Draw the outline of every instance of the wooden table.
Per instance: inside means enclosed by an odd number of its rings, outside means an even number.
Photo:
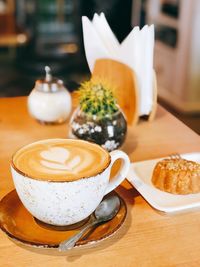
[[[146,266],[200,266],[200,211],[190,212],[174,215],[164,215],[152,209],[149,205],[139,194],[135,189],[125,181],[117,190],[125,200],[128,206],[128,216],[122,228],[112,237],[102,242],[97,246],[88,249],[82,248],[70,251],[64,256],[59,256],[56,251],[48,252],[42,249],[37,251],[30,249],[21,247],[10,241],[4,233],[0,231],[0,267],[7,267],[16,266],[23,267],[38,266],[53,267],[72,266],[81,267],[85,266],[90,267],[117,266],[121,267]],[[1,143],[0,147],[1,151],[0,156],[0,199],[11,190],[13,189],[13,184],[9,168],[9,161],[14,151],[21,146],[40,139],[57,137],[62,138],[66,138],[67,134],[67,123],[59,126],[47,126],[38,124],[35,120],[30,117],[27,110],[25,97],[18,97],[20,98],[0,99],[0,135]],[[150,123],[142,120],[137,127],[129,128],[128,137],[123,149],[129,154],[132,161],[144,160],[168,155],[174,152],[187,152],[200,151],[200,137],[162,108],[158,107],[157,115],[154,121]]]

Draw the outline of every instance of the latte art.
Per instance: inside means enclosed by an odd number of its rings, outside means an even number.
[[[50,139],[37,142],[27,146],[21,149],[14,155],[13,160],[14,167],[31,178],[35,179],[55,181],[71,181],[96,175],[102,171],[108,166],[110,161],[110,157],[108,153],[100,147],[94,144],[82,141],[77,140],[61,139]]]
[[[40,160],[40,164],[47,168],[51,169],[64,170],[73,172],[74,169],[75,174],[78,170],[77,171],[77,167],[80,163],[81,166],[81,158],[80,156],[70,157],[70,152],[67,148],[55,147],[57,146],[50,148],[49,150],[43,151],[40,154],[40,155],[43,160]]]

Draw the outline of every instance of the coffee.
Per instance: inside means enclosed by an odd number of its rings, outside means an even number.
[[[81,221],[87,218],[94,211],[101,201],[104,196],[116,188],[125,178],[128,172],[130,164],[129,157],[122,151],[116,150],[109,153],[99,146],[85,141],[65,139],[50,139],[33,143],[22,148],[15,153],[11,162],[11,171],[15,187],[19,197],[23,204],[34,217],[43,222],[60,226],[73,224]],[[113,165],[118,159],[122,159],[121,169],[110,179],[111,170]]]
[[[50,181],[73,181],[97,175],[107,168],[110,163],[110,156],[108,152],[103,149],[99,146],[91,143],[79,140],[61,139],[49,139],[47,140],[39,141],[26,146],[17,151],[13,157],[13,167],[25,175],[31,178],[39,180]]]

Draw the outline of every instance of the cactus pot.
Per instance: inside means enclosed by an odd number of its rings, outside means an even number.
[[[125,140],[127,129],[127,123],[125,117],[120,109],[112,115],[106,116],[102,118],[99,118],[95,115],[88,115],[85,113],[78,107],[74,112],[71,118],[70,125],[70,130],[69,137],[74,138],[81,139],[89,141],[94,142],[100,145],[108,151],[111,151],[118,148],[122,145]]]

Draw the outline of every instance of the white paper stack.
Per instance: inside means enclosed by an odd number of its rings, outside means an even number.
[[[92,72],[95,64],[95,60],[103,58],[105,59],[107,58],[119,61],[127,65],[135,71],[138,83],[139,91],[139,115],[149,115],[152,109],[153,101],[153,62],[154,40],[154,25],[150,26],[146,25],[140,30],[138,26],[133,28],[132,30],[122,43],[120,44],[111,29],[105,17],[104,13],[99,14],[101,15],[94,14],[93,20],[91,21],[85,16],[82,17],[83,35],[84,44],[87,61],[91,72]]]

